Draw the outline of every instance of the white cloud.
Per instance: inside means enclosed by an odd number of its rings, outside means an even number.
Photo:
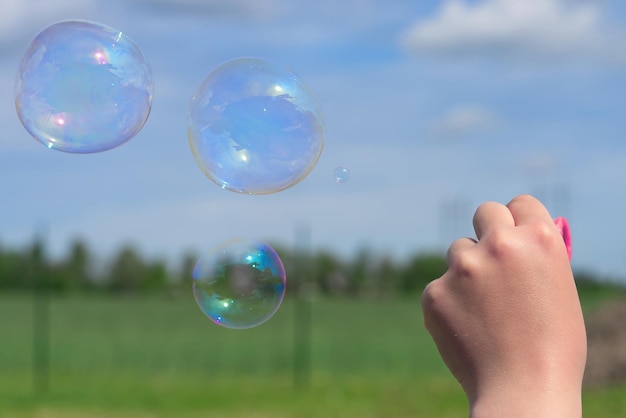
[[[449,110],[439,118],[433,122],[430,128],[430,136],[436,139],[454,139],[466,136],[484,133],[491,131],[498,127],[501,123],[500,118],[492,111],[484,107],[477,105],[460,105]]]
[[[590,2],[567,2],[563,0],[485,0],[475,4],[469,4],[459,0],[447,0],[434,16],[417,22],[405,32],[402,40],[406,48],[417,53],[432,53],[444,55],[471,55],[520,56],[524,58],[556,59],[574,56],[582,56],[597,59],[616,55],[615,35],[624,40],[624,33],[613,33],[608,29],[598,4]],[[625,55],[623,51],[617,54],[622,59]]]

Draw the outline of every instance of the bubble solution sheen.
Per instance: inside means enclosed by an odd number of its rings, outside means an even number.
[[[207,177],[224,189],[245,194],[265,194],[277,192],[295,185],[307,176],[317,163],[323,148],[323,121],[320,107],[300,78],[290,70],[268,60],[257,58],[240,58],[222,64],[207,75],[191,100],[188,121],[188,139],[193,154],[198,164]]]
[[[17,114],[26,130],[36,139],[49,148],[72,153],[92,153],[108,150],[124,143],[137,134],[144,125],[150,113],[153,90],[153,82],[150,68],[142,53],[133,41],[122,32],[99,23],[84,21],[62,21],[47,27],[37,34],[29,44],[19,66],[15,84],[15,102]]]
[[[217,246],[198,260],[193,273],[193,293],[200,309],[216,324],[229,328],[250,328],[261,324],[271,318],[281,305],[286,289],[286,276],[282,262],[276,252],[266,243],[252,240],[234,239]]]

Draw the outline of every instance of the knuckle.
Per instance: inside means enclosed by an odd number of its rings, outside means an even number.
[[[519,203],[524,204],[532,202],[536,202],[537,199],[533,196],[529,194],[522,194],[513,198],[510,203],[514,204],[518,204]]]
[[[425,328],[430,331],[435,321],[433,318],[437,316],[437,313],[440,309],[441,300],[446,297],[444,296],[440,281],[434,280],[427,285],[422,294],[421,299],[421,304],[423,315],[423,319]]]
[[[432,307],[436,303],[438,291],[438,280],[434,280],[428,284],[425,288],[422,294],[421,299],[421,303],[423,308],[428,308]]]
[[[560,238],[556,232],[554,225],[545,223],[538,223],[533,227],[534,235],[534,239],[537,246],[543,249],[547,249],[552,247],[558,242]]]
[[[479,267],[478,264],[473,255],[471,251],[457,251],[450,254],[449,259],[449,268],[455,271],[456,274],[462,277],[472,277],[476,275],[476,272]]]
[[[516,251],[514,242],[511,238],[508,232],[500,229],[492,231],[486,243],[489,253],[495,258],[499,259],[508,257],[512,253]]]

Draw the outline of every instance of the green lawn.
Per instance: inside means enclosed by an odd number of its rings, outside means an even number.
[[[0,416],[21,418],[94,417],[248,417],[252,418],[315,417],[462,417],[467,415],[467,405],[462,392],[441,361],[431,340],[423,328],[418,299],[373,302],[321,299],[310,303],[311,332],[299,321],[295,302],[288,300],[268,323],[249,330],[229,330],[216,326],[202,314],[191,297],[175,299],[159,298],[54,297],[50,302],[50,325],[48,389],[34,390],[33,343],[33,300],[27,295],[0,295]],[[620,417],[626,414],[626,399],[623,388],[585,393],[586,416],[594,417]],[[295,350],[298,333],[311,339]]]

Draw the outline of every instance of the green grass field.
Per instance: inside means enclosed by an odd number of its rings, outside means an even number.
[[[91,417],[248,417],[253,418],[312,417],[467,417],[467,405],[462,392],[441,361],[433,344],[423,327],[418,299],[373,302],[322,299],[310,302],[311,331],[309,344],[302,345],[296,355],[296,330],[307,329],[296,323],[296,305],[289,299],[268,323],[249,330],[229,330],[217,326],[202,315],[192,298],[116,298],[77,296],[51,298],[49,306],[50,329],[47,388],[35,389],[46,382],[34,373],[33,300],[29,295],[5,295],[0,297],[0,417],[26,418]],[[585,417],[622,417],[626,415],[626,388],[584,393]],[[307,358],[308,351],[311,364],[293,359]]]

